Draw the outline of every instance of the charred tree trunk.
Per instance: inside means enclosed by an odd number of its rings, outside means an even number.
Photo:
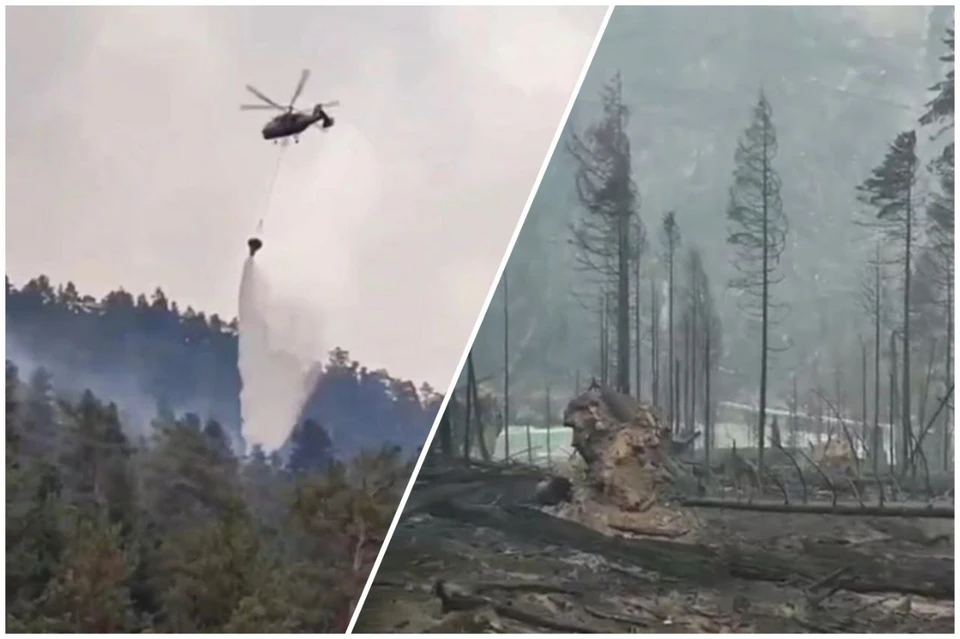
[[[551,440],[552,418],[551,395],[551,389],[548,383],[545,388],[545,414],[546,436],[546,446],[548,463],[552,465],[552,453]]]
[[[690,337],[689,310],[684,315],[681,321],[684,343],[683,355],[682,378],[683,382],[681,395],[682,399],[682,417],[683,431],[688,432],[690,428],[691,417],[690,410],[690,397],[691,393],[690,380]]]
[[[465,404],[464,423],[463,457],[465,461],[470,459],[472,435],[473,395],[471,388],[471,372],[468,366],[467,377],[467,383]],[[456,398],[455,393],[450,402],[451,406]],[[468,354],[468,365],[470,361],[471,354]],[[450,407],[448,404],[448,412]]]
[[[676,411],[678,389],[676,383],[674,349],[674,256],[672,250],[668,256],[668,348],[669,376],[668,381],[669,391],[668,395],[669,403],[669,420],[671,432],[676,432],[678,417]]]
[[[890,340],[891,373],[890,376],[890,425],[891,431],[890,435],[891,455],[891,470],[893,473],[899,465],[906,462],[905,461],[908,450],[902,450],[900,456],[896,455],[897,447],[895,443],[895,424],[897,412],[897,352],[896,335],[895,331],[891,331]]]
[[[617,329],[616,333],[617,353],[616,388],[620,393],[629,394],[631,390],[630,383],[630,281],[630,271],[629,264],[630,256],[629,233],[630,209],[619,211],[618,222],[618,256],[617,289]]]
[[[655,405],[662,406],[662,399],[660,395],[659,378],[660,378],[659,367],[659,338],[660,334],[659,321],[659,303],[655,279],[651,279],[651,368],[652,400]]]
[[[504,450],[506,460],[510,460],[510,434],[509,430],[510,420],[510,394],[509,371],[510,356],[509,341],[509,294],[507,270],[505,268],[502,275],[503,286],[504,340],[503,346],[504,350],[504,382],[503,413]]]
[[[874,266],[875,285],[874,306],[874,394],[873,449],[875,453],[873,466],[875,475],[879,474],[880,457],[885,457],[882,450],[883,446],[882,435],[880,428],[880,385],[881,331],[881,314],[880,263],[878,259]],[[889,424],[892,431],[892,418]]]
[[[690,403],[690,432],[696,431],[696,420],[697,394],[698,390],[697,383],[697,354],[698,350],[697,327],[697,303],[698,297],[695,297],[695,302],[691,310],[691,336],[690,359],[689,369],[690,371],[690,386],[691,390]]]
[[[479,393],[475,369],[471,351],[468,355],[467,362],[467,392],[472,404],[471,418],[473,426],[471,430],[475,433],[475,437],[478,443],[481,456],[484,461],[490,461],[492,457],[487,439],[488,432],[483,419],[479,397]]]
[[[601,295],[600,304],[600,331],[599,335],[600,357],[600,369],[601,385],[607,385],[607,359],[608,355],[607,350],[607,297],[605,293]]]
[[[953,267],[952,262],[947,267],[946,298],[946,338],[947,342],[945,352],[945,377],[944,392],[953,386],[952,371],[953,337]],[[944,414],[942,440],[943,449],[942,456],[942,469],[946,471],[951,469],[950,458],[950,453],[952,445],[951,438],[951,430],[953,419],[952,400],[945,407]]]
[[[860,343],[861,347],[861,434],[860,435],[865,454],[867,449],[868,435],[868,410],[867,406],[868,402],[867,379],[868,375],[867,366],[867,346],[861,337]]]
[[[910,305],[911,283],[912,207],[911,203],[912,189],[908,189],[906,194],[904,279],[903,304],[903,349],[902,356],[903,368],[902,372],[901,411],[901,425],[904,455],[904,463],[910,463],[912,439],[911,413],[910,364]]]
[[[636,266],[634,275],[635,279],[635,345],[636,397],[639,402],[642,397],[642,363],[641,359],[642,349],[642,320],[641,297],[642,299],[640,272],[640,260],[638,256],[635,262]]]
[[[796,373],[792,374],[792,401],[790,409],[790,446],[795,449],[798,445],[798,391]]]
[[[673,432],[678,432],[680,424],[679,418],[680,412],[680,396],[679,392],[674,392],[675,403],[672,412],[675,417],[674,422]],[[674,381],[673,386],[677,391],[680,387],[680,375],[681,373],[679,360],[675,360],[674,365]]]
[[[712,467],[711,460],[711,453],[714,443],[714,439],[713,426],[711,418],[711,336],[712,330],[707,322],[705,330],[705,343],[703,359],[704,393],[704,432],[705,466],[706,475],[709,482]]]

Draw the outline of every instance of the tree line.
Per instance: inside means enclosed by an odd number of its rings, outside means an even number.
[[[191,309],[182,310],[158,288],[152,295],[134,295],[120,288],[99,299],[80,293],[72,282],[55,286],[42,274],[17,288],[6,278],[7,355],[23,367],[42,366],[55,376],[60,390],[78,395],[86,387],[118,404],[130,429],[141,429],[159,409],[194,413],[217,420],[224,427],[234,448],[242,454],[245,446],[241,432],[239,398],[240,380],[237,368],[237,322]],[[337,347],[330,354],[322,375],[308,399],[299,422],[311,418],[332,434],[339,454],[350,455],[368,447],[390,442],[411,451],[422,445],[435,416],[440,397],[432,388],[394,377],[384,370],[370,370],[351,358],[348,351]]]

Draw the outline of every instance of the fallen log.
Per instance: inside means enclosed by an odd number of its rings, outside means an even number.
[[[746,502],[711,498],[696,498],[694,499],[683,499],[682,506],[702,508],[719,508],[733,510],[792,514],[814,514],[848,516],[891,517],[926,518],[954,518],[954,506],[914,505],[864,505],[849,503],[845,504],[813,503],[789,504],[767,501]]]
[[[525,610],[515,605],[511,605],[471,591],[465,587],[438,579],[434,587],[434,594],[440,599],[443,612],[460,611],[468,611],[488,607],[501,617],[512,619],[531,626],[567,633],[593,633],[593,629],[579,624],[561,621]]]
[[[646,538],[609,537],[576,522],[552,516],[536,509],[520,506],[477,507],[445,502],[432,504],[429,509],[431,515],[498,530],[511,536],[541,545],[548,545],[599,555],[611,560],[657,573],[666,578],[684,580],[705,585],[718,584],[733,578],[777,582],[800,577],[814,582],[845,566],[851,566],[850,572],[839,582],[845,590],[863,593],[899,592],[941,599],[952,599],[954,595],[954,566],[952,560],[924,557],[898,557],[891,559],[867,554],[851,549],[843,549],[839,555],[824,557],[801,553],[794,554],[732,544],[713,546]]]

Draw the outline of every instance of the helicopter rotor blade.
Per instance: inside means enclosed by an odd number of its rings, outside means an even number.
[[[298,83],[293,96],[290,102],[289,110],[292,110],[294,104],[299,97],[310,75],[310,72],[307,68],[302,71],[301,77]]]
[[[273,107],[282,110],[286,110],[286,109],[267,97],[254,87],[250,85],[246,85],[246,89],[255,96],[264,102]]]
[[[269,105],[246,105],[240,105],[240,110],[271,110],[276,109],[283,110],[282,108]]]
[[[320,104],[323,108],[338,107],[341,103],[337,100],[336,100]]]

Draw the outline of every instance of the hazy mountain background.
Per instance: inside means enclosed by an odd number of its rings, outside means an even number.
[[[723,350],[718,387],[723,399],[755,400],[758,357],[755,331],[748,325],[725,289],[732,272],[725,214],[732,180],[734,153],[762,88],[771,104],[780,147],[774,163],[782,181],[783,208],[790,226],[777,296],[789,302],[790,313],[770,334],[787,349],[770,361],[771,404],[782,406],[795,370],[802,386],[811,384],[815,370],[860,365],[858,336],[867,332],[855,292],[872,245],[853,219],[862,208],[855,189],[881,161],[893,137],[901,130],[919,128],[917,121],[931,95],[928,88],[943,76],[944,34],[954,17],[951,7],[716,7],[633,7],[616,9],[587,76],[561,143],[554,155],[508,265],[512,394],[519,411],[525,397],[549,384],[560,393],[571,392],[576,376],[599,375],[598,314],[584,308],[582,278],[574,268],[569,226],[580,214],[573,179],[576,164],[565,148],[572,130],[581,131],[599,116],[599,91],[618,71],[622,79],[624,103],[629,107],[633,178],[639,190],[638,212],[647,229],[648,256],[661,253],[660,219],[667,210],[675,210],[684,245],[700,247],[723,325]],[[504,303],[503,286],[499,287],[473,349],[478,378],[502,393]],[[918,133],[922,156],[929,159],[936,150],[929,131]],[[919,198],[926,199],[929,179],[922,170]],[[642,278],[659,267],[650,260]]]

